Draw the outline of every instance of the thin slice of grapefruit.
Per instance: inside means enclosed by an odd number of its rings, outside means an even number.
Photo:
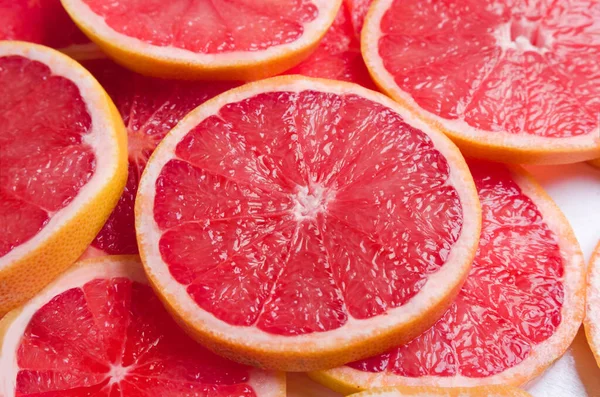
[[[483,221],[479,248],[469,276],[457,299],[446,313],[434,326],[417,338],[382,355],[334,369],[312,374],[315,379],[328,386],[347,393],[377,387],[402,385],[419,386],[467,387],[498,384],[519,386],[537,376],[564,353],[575,337],[583,319],[585,292],[585,266],[579,246],[567,220],[545,192],[527,173],[517,168],[510,170],[499,164],[472,162],[471,168],[481,201]]]
[[[381,388],[355,394],[350,397],[532,397],[529,393],[519,389],[505,386],[495,386],[464,388],[450,388],[428,387],[400,387]]]
[[[587,302],[585,323],[585,330],[588,341],[599,367],[600,367],[600,242],[591,258],[588,275]]]
[[[80,262],[25,305],[7,315],[0,323],[0,395],[6,397],[49,396],[140,397],[144,396],[285,397],[285,374],[273,373],[244,366],[219,357],[197,344],[176,325],[148,284],[137,256],[109,256]]]
[[[373,4],[362,33],[362,51],[373,79],[389,95],[419,112],[422,117],[452,138],[466,155],[505,162],[528,163],[562,163],[582,161],[600,157],[600,23],[600,3],[595,0],[549,1],[545,0],[523,1],[504,0],[492,2],[481,0],[439,1],[406,0],[378,0]]]
[[[80,28],[110,56],[123,65],[142,74],[167,78],[183,78],[233,80],[254,80],[279,74],[301,62],[315,49],[336,16],[342,0],[173,0],[166,2],[159,0],[124,0],[116,3],[110,0],[62,0],[63,5]]]
[[[113,255],[138,254],[134,223],[134,203],[140,177],[148,159],[157,145],[170,129],[190,111],[208,99],[237,85],[233,83],[218,82],[214,83],[183,82],[146,77],[123,68],[108,59],[99,59],[82,62],[84,66],[97,78],[114,102],[125,124],[128,136],[129,171],[126,187],[115,209],[88,250],[87,255],[92,256],[104,253]]]
[[[230,358],[264,367],[296,371],[328,367],[389,348],[398,340],[407,340],[433,323],[450,304],[467,274],[476,248],[480,227],[480,210],[471,176],[458,149],[442,134],[431,131],[385,96],[350,83],[295,76],[283,76],[242,86],[212,99],[193,111],[167,135],[150,159],[141,180],[136,203],[136,228],[140,252],[151,282],[173,314],[201,343]]]
[[[7,41],[0,44],[0,155],[0,316],[32,296],[78,258],[94,238],[114,208],[125,184],[127,176],[126,137],[123,124],[111,100],[95,79],[80,65],[67,56],[46,47],[28,43]]]

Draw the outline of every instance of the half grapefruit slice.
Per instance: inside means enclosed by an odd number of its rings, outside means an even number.
[[[387,97],[354,84],[296,76],[283,76],[242,86],[212,99],[193,111],[168,134],[150,159],[142,177],[136,203],[136,229],[140,251],[149,279],[167,306],[197,339],[217,352],[240,361],[265,367],[297,371],[328,367],[389,348],[398,340],[408,340],[435,321],[451,303],[467,274],[476,249],[480,227],[480,210],[472,178],[459,151],[443,134],[430,131]]]
[[[129,171],[126,187],[116,207],[87,252],[88,256],[102,254],[137,254],[138,250],[135,233],[134,220],[134,203],[140,177],[148,159],[155,148],[168,131],[190,111],[208,99],[233,87],[234,83],[183,82],[145,77],[121,67],[106,58],[82,62],[84,66],[97,78],[114,102],[125,124],[128,136]]]
[[[267,372],[237,364],[217,356],[190,339],[173,321],[147,283],[138,257],[109,256],[81,262],[54,282],[24,306],[8,314],[0,323],[0,395],[7,397],[43,396],[138,396],[285,397],[285,375]]]
[[[599,366],[600,368],[600,243],[599,243],[591,259],[589,268],[588,279],[585,327],[586,334],[589,344]]]
[[[575,337],[583,319],[585,292],[585,267],[579,247],[568,221],[540,186],[522,170],[515,168],[510,170],[499,164],[472,162],[471,168],[482,206],[483,222],[479,248],[469,276],[457,299],[446,313],[434,326],[417,338],[382,355],[334,369],[312,374],[315,379],[328,386],[346,393],[377,387],[401,385],[418,386],[468,387],[497,384],[519,386],[537,376],[564,353]]]
[[[532,397],[529,393],[519,389],[510,387],[500,386],[475,387],[471,388],[450,388],[428,387],[400,387],[381,388],[355,394],[350,397]]]
[[[600,4],[597,0],[549,1],[495,1],[471,0],[452,2],[378,0],[372,5],[362,33],[362,51],[373,79],[386,93],[415,110],[430,123],[451,137],[466,155],[505,162],[528,163],[562,163],[582,161],[600,157],[600,26]]]
[[[233,80],[254,80],[278,74],[294,66],[310,55],[333,22],[342,0],[285,0],[281,1],[265,0],[196,0],[146,1],[128,0],[115,3],[110,0],[62,0],[63,5],[80,28],[110,56],[118,62],[139,73],[166,78],[187,78]]]
[[[126,137],[122,122],[111,100],[99,84],[84,68],[67,56],[43,46],[21,42],[0,42],[0,46],[0,149],[0,316],[32,296],[78,258],[94,238],[112,211],[123,189],[127,176]]]

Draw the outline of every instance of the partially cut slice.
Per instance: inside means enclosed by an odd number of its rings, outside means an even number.
[[[230,90],[195,109],[165,137],[151,158],[142,177],[136,203],[136,229],[140,251],[149,279],[167,306],[198,340],[217,352],[240,361],[265,367],[299,371],[327,367],[386,350],[399,340],[408,340],[433,323],[451,303],[467,274],[476,249],[480,227],[480,210],[472,178],[459,151],[443,134],[432,132],[387,97],[354,84],[296,76],[282,76]]]
[[[92,241],[112,211],[124,187],[127,176],[127,144],[123,124],[111,100],[94,78],[79,64],[59,52],[34,44],[7,41],[0,43],[0,84],[2,91],[0,98],[0,316],[32,296],[75,261]]]
[[[61,396],[128,397],[156,396],[267,397],[285,397],[285,375],[247,367],[219,357],[202,347],[190,338],[175,324],[149,286],[137,256],[109,256],[80,262],[21,308],[10,313],[0,322],[0,395],[7,397]]]
[[[428,387],[407,387],[397,386],[399,387],[382,388],[354,394],[350,397],[532,397],[529,393],[519,389],[505,386],[495,386],[464,388],[450,388]]]
[[[374,81],[388,94],[416,111],[431,124],[451,137],[466,155],[503,162],[526,163],[563,163],[583,161],[600,157],[600,19],[600,4],[597,0],[550,1],[544,0],[522,1],[503,0],[492,2],[481,0],[466,0],[441,2],[416,0],[380,0],[373,4],[362,32],[362,52]]]
[[[479,249],[468,278],[458,297],[447,312],[434,326],[417,338],[384,354],[334,369],[312,374],[315,379],[328,386],[346,393],[378,387],[402,385],[419,386],[467,387],[498,384],[519,386],[539,375],[567,350],[580,327],[584,313],[585,285],[585,266],[579,246],[567,220],[545,192],[528,174],[519,168],[508,169],[499,164],[472,162],[471,169],[479,192],[483,219]]]
[[[600,367],[600,242],[592,256],[590,263],[588,276],[587,299],[585,326],[586,335],[590,346],[595,357],[599,367]]]
[[[278,74],[296,65],[310,55],[331,25],[340,7],[341,0],[183,0],[159,1],[122,0],[116,3],[111,0],[62,0],[63,5],[80,28],[110,56],[123,65],[139,73],[158,77],[230,80],[254,80]]]

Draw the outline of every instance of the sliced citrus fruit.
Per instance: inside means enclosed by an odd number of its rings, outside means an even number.
[[[126,137],[121,119],[107,94],[92,76],[82,67],[67,56],[43,46],[21,42],[0,41],[0,84],[2,91],[0,98],[0,316],[33,295],[79,257],[94,238],[112,211],[123,189],[127,176]]]
[[[450,388],[428,387],[400,387],[381,388],[355,394],[350,397],[532,397],[529,393],[519,389],[505,386],[487,386],[468,388]]]
[[[360,49],[360,35],[354,24],[364,18],[363,8],[353,9],[350,1],[344,1],[335,20],[315,52],[307,59],[287,72],[287,74],[299,74],[311,77],[325,78],[353,82],[372,89],[376,88],[364,63]]]
[[[88,257],[102,253],[115,255],[120,254],[138,254],[134,223],[134,203],[140,176],[151,153],[166,133],[190,111],[208,99],[233,87],[234,83],[217,82],[213,83],[183,82],[146,77],[123,68],[108,59],[83,61],[84,66],[97,78],[114,102],[126,126],[128,137],[129,170],[127,184],[118,204],[87,252]]]
[[[582,161],[600,157],[600,23],[600,3],[595,0],[575,0],[567,2],[541,0],[488,2],[480,0],[468,0],[453,2],[377,0],[371,8],[362,33],[362,52],[373,78],[383,91],[416,111],[429,122],[450,136],[466,155],[506,162],[531,163],[562,163]]]
[[[589,269],[588,277],[587,300],[587,304],[585,324],[585,328],[587,339],[593,352],[599,367],[600,365],[600,242],[591,258]]]
[[[8,314],[0,323],[0,394],[6,397],[47,396],[138,396],[285,397],[285,375],[247,367],[219,357],[202,347],[186,335],[174,322],[148,284],[137,256],[109,256],[80,262],[22,307]]]
[[[62,0],[63,5],[80,28],[110,56],[118,62],[139,73],[166,78],[189,78],[231,80],[254,80],[278,74],[294,66],[310,55],[332,23],[341,4],[341,0],[216,0],[173,0],[168,2],[131,0],[115,2],[108,0]]]
[[[538,375],[565,352],[575,337],[583,319],[585,291],[585,267],[579,247],[568,221],[540,186],[522,170],[515,168],[510,170],[499,164],[472,162],[471,168],[481,201],[483,221],[479,248],[469,276],[457,299],[446,313],[434,326],[417,338],[384,354],[334,369],[312,374],[313,378],[330,387],[347,393],[377,387],[401,385],[420,386],[466,387],[496,384],[519,386]]]
[[[270,368],[297,370],[324,368],[394,346],[394,340],[407,340],[440,316],[459,290],[475,253],[480,227],[480,209],[471,176],[458,149],[442,134],[431,131],[385,96],[350,83],[296,76],[282,76],[233,89],[203,104],[184,119],[165,138],[151,157],[142,177],[136,201],[136,230],[142,259],[151,282],[172,312],[201,342],[220,353],[240,361]]]

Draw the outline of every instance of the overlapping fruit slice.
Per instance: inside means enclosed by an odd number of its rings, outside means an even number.
[[[169,78],[200,78],[205,79],[252,80],[279,74],[301,62],[315,49],[334,19],[342,0],[172,0],[168,2],[160,1],[123,0],[116,3],[109,0],[61,0],[64,6],[80,28],[108,54],[122,64],[143,74]]]
[[[585,290],[585,267],[578,244],[566,219],[538,184],[521,170],[509,170],[498,164],[473,162],[471,168],[481,201],[483,221],[479,248],[469,276],[457,299],[446,313],[434,326],[417,338],[384,354],[334,369],[313,374],[316,379],[333,388],[347,392],[392,385],[464,386],[499,384],[520,385],[538,375],[565,352],[574,338],[583,319]]]
[[[363,55],[374,80],[387,93],[400,102],[406,103],[451,137],[466,154],[494,160],[527,163],[560,163],[581,161],[600,157],[600,23],[600,4],[595,0],[553,1],[503,1],[465,0],[455,1],[383,0],[375,4],[365,25],[362,38]]]
[[[146,281],[139,258],[135,256],[110,256],[81,262],[58,279],[23,307],[8,314],[0,323],[0,394],[6,397],[51,396],[140,397],[144,396],[285,397],[285,374],[272,373],[244,366],[219,357],[197,344],[182,331],[168,314]]]
[[[589,268],[587,294],[587,303],[585,325],[586,335],[599,367],[600,367],[600,243],[599,243],[591,259]]]
[[[387,98],[353,84],[290,75],[242,86],[217,97],[196,109],[162,141],[148,164],[141,181],[136,203],[136,229],[140,251],[149,278],[167,305],[200,341],[218,352],[245,362],[292,371],[328,367],[390,348],[396,339],[406,340],[435,320],[453,299],[469,268],[479,235],[479,205],[470,174],[458,150],[444,135],[425,129],[407,113],[414,126],[408,125],[399,113],[405,111]]]
[[[352,397],[532,397],[529,393],[519,389],[502,386],[495,386],[464,388],[450,388],[428,387],[401,387],[396,387],[384,388],[353,394]]]
[[[39,45],[7,41],[0,43],[0,84],[2,91],[0,98],[0,316],[33,295],[80,256],[99,231],[117,202],[126,180],[126,138],[123,125],[110,99],[103,89],[83,67],[61,53]]]
[[[148,159],[155,148],[166,133],[190,111],[208,99],[233,87],[234,83],[208,83],[182,82],[145,77],[125,69],[106,59],[83,62],[84,66],[97,78],[114,101],[127,129],[129,162],[127,185],[114,211],[88,250],[87,255],[103,254],[134,254],[138,253],[134,224],[134,203],[140,177]]]

